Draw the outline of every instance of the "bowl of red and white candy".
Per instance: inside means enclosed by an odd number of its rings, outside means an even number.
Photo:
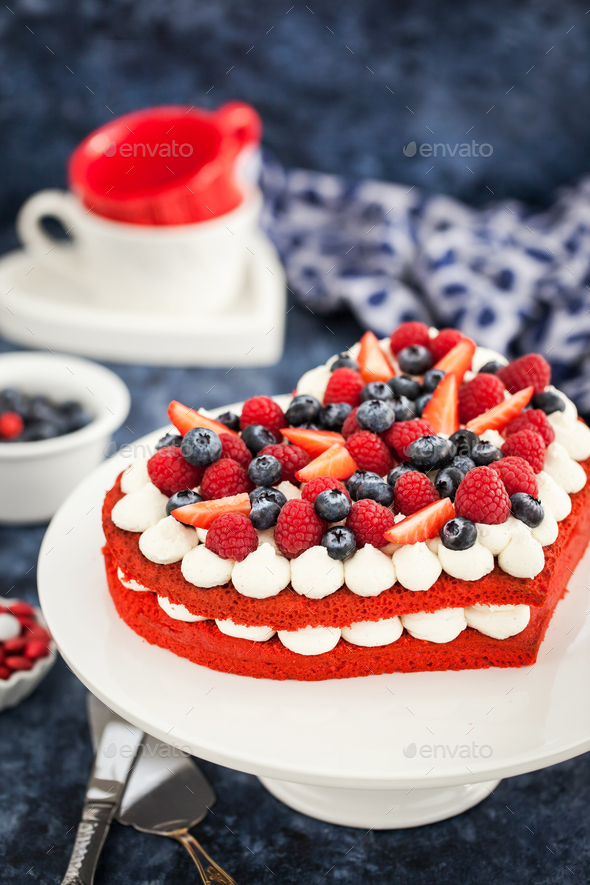
[[[0,598],[0,711],[14,706],[31,694],[53,665],[56,659],[56,648],[46,627],[40,609],[24,602]]]

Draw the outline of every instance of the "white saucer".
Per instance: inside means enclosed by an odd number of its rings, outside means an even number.
[[[41,604],[47,623],[66,661],[87,687],[119,714],[159,738],[184,747],[202,758],[260,776],[270,791],[292,807],[323,820],[367,828],[398,828],[434,822],[464,811],[490,794],[500,778],[536,770],[590,750],[590,629],[588,582],[590,551],[586,554],[569,582],[570,591],[556,609],[536,665],[524,668],[386,675],[311,683],[261,680],[219,673],[193,664],[142,640],[118,618],[107,588],[100,549],[103,542],[100,518],[103,495],[128,462],[119,453],[92,473],[68,499],[51,522],[41,549],[38,574]],[[139,442],[152,447],[163,431],[157,431]]]
[[[92,304],[92,297],[88,291],[48,267],[37,266],[23,250],[14,251],[0,258],[0,332],[11,340],[27,346],[75,353],[94,358],[121,362],[192,366],[247,365],[268,365],[279,361],[282,352],[286,305],[285,274],[274,247],[265,235],[259,232],[251,242],[252,254],[247,282],[235,308],[229,314],[208,317],[127,313],[104,309]]]

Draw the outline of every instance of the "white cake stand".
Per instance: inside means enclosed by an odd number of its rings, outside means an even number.
[[[468,809],[492,793],[501,778],[536,770],[590,750],[590,595],[587,585],[590,561],[588,552],[569,581],[570,592],[557,608],[535,666],[525,668],[387,675],[311,683],[261,680],[214,672],[145,642],[118,618],[107,588],[100,549],[103,542],[100,518],[103,495],[129,461],[120,453],[99,467],[75,490],[55,516],[44,539],[39,558],[39,590],[43,612],[64,659],[85,685],[120,715],[151,734],[210,761],[257,775],[272,794],[296,810],[329,822],[368,829],[413,827],[445,819]],[[139,441],[138,446],[152,446],[163,430]]]

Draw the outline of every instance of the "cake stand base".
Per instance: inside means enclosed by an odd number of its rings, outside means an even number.
[[[308,785],[260,777],[261,782],[271,794],[290,807],[311,817],[334,824],[365,829],[392,829],[416,827],[447,819],[471,808],[492,794],[500,780],[435,789],[383,790],[363,790],[334,788]]]

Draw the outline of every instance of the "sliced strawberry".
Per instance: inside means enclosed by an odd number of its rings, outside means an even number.
[[[467,423],[466,427],[479,435],[489,429],[500,430],[504,428],[509,422],[519,415],[529,402],[534,393],[534,385],[517,392],[503,402],[495,406],[487,412],[478,416]]]
[[[184,405],[177,401],[172,401],[168,408],[168,415],[172,423],[180,433],[184,435],[191,429],[198,427],[206,428],[214,431],[219,434],[224,433],[239,436],[237,432],[230,429],[221,423],[198,412]]]
[[[381,381],[385,382],[395,375],[393,368],[387,357],[379,344],[377,337],[371,331],[367,331],[362,337],[360,343],[361,345],[357,360],[362,378],[367,383],[374,381]]]
[[[184,506],[173,510],[172,514],[179,522],[199,528],[207,529],[217,517],[225,513],[241,513],[248,516],[251,509],[250,500],[247,492],[238,495],[201,502]]]
[[[461,383],[466,372],[470,369],[476,348],[475,342],[468,338],[464,338],[437,362],[433,368],[442,370],[448,373],[453,373],[456,377],[459,384]]]
[[[452,371],[442,379],[434,391],[432,397],[426,405],[422,413],[422,418],[426,420],[436,433],[444,433],[450,435],[460,428],[459,415],[458,383],[455,375]]]
[[[315,457],[324,452],[336,444],[344,445],[345,441],[344,437],[340,434],[336,432],[312,430],[296,427],[284,428],[280,431],[291,443],[300,447],[311,456]]]
[[[295,474],[296,478],[302,482],[306,482],[318,476],[325,476],[340,480],[349,478],[357,469],[357,464],[344,446],[336,444],[321,454]]]
[[[389,541],[396,544],[412,544],[425,541],[436,536],[447,521],[455,516],[454,506],[449,498],[444,498],[417,511],[400,522],[384,533],[384,537]]]

